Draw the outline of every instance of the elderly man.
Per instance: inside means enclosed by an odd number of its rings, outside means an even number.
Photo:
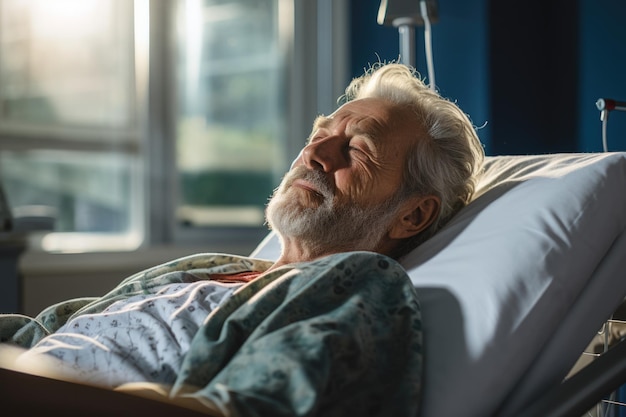
[[[471,197],[475,172],[483,157],[482,148],[468,119],[453,103],[442,99],[412,76],[408,68],[400,65],[387,65],[355,81],[348,87],[346,97],[349,101],[329,117],[319,117],[315,122],[310,139],[269,204],[267,212],[270,225],[282,236],[283,252],[276,265],[312,259],[337,252],[360,250],[374,251],[398,258],[440,228]]]
[[[396,261],[442,227],[470,199],[483,151],[470,121],[458,107],[427,88],[409,68],[398,64],[377,65],[347,87],[343,105],[331,115],[317,118],[308,142],[267,205],[267,222],[280,238],[283,250],[277,262],[228,255],[198,254],[146,270],[127,279],[103,298],[74,300],[49,308],[34,319],[9,315],[0,320],[1,339],[28,349],[13,362],[20,368],[42,362],[54,376],[127,391],[148,390],[180,403],[217,415],[239,416],[258,415],[278,416],[415,415],[419,409],[422,363],[419,297],[401,266]]]

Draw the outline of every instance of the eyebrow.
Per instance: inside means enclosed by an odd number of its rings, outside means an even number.
[[[372,141],[373,142],[383,134],[383,128],[376,121],[372,119],[368,119],[368,120],[359,124],[352,125],[351,129],[353,134],[363,136]],[[314,120],[313,127],[313,132],[320,128],[328,128],[334,119],[331,117],[320,115]],[[366,124],[365,128],[361,125]]]
[[[327,128],[330,124],[332,120],[333,119],[327,116],[321,115],[316,117],[313,123],[312,129],[306,142],[309,143],[312,139],[313,135],[318,129],[323,128]]]
[[[376,120],[369,118],[365,121],[360,123],[361,124],[352,125],[351,132],[353,135],[362,137],[372,155],[378,155],[378,147],[379,139],[382,135],[383,129]],[[321,115],[314,120],[312,132],[311,133],[307,140],[307,144],[311,142],[314,133],[320,128],[324,129],[329,127],[333,121],[333,117]],[[361,125],[366,124],[367,130]]]
[[[378,142],[378,140],[381,136],[383,130],[381,126],[380,126],[375,121],[370,123],[366,123],[365,127],[357,125],[352,128],[353,134],[363,136],[374,142]]]
[[[315,118],[313,125],[313,130],[315,130],[319,128],[325,128],[329,126],[333,119],[327,116],[326,116],[321,115]]]

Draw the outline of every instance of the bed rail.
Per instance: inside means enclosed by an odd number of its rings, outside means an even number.
[[[582,416],[625,383],[626,369],[626,339],[621,339],[620,341],[579,371],[558,386],[547,392],[515,417],[534,417],[538,416],[549,417],[563,417]]]

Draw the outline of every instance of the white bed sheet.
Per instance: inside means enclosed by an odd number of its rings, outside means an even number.
[[[600,325],[626,295],[626,281],[622,273],[626,268],[626,153],[602,153],[488,157],[474,200],[435,236],[401,260],[418,291],[422,304],[426,348],[423,417],[462,415],[469,416],[502,415],[512,415],[549,385],[562,379]],[[256,258],[277,259],[280,250],[277,238],[271,233],[252,253]]]

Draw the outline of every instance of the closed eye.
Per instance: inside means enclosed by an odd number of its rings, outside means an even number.
[[[364,150],[354,146],[348,146],[348,150],[352,152],[365,153],[367,153]]]
[[[369,145],[368,141],[357,138],[354,138],[349,142],[348,147],[350,151],[355,151],[366,155],[370,157],[374,156],[374,153],[372,149]]]

